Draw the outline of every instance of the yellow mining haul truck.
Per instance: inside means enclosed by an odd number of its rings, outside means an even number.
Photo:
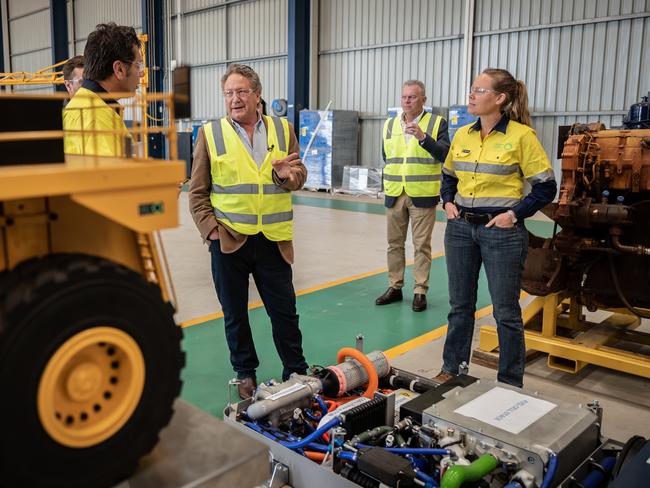
[[[175,128],[137,126],[119,135],[141,148],[150,132],[163,132],[168,137],[172,161],[130,157],[63,156],[63,134],[60,117],[63,100],[54,96],[0,95],[2,118],[0,138],[0,486],[61,486],[70,487],[111,486],[132,472],[141,456],[150,451],[157,442],[159,432],[171,419],[174,401],[181,389],[180,372],[184,364],[180,328],[174,323],[173,295],[157,230],[178,225],[178,182],[184,179],[184,163],[176,160]],[[171,95],[150,95],[133,99],[134,109],[162,99],[171,108]]]

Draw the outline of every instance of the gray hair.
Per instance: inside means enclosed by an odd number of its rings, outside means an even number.
[[[222,90],[228,77],[233,74],[238,74],[246,78],[250,81],[251,87],[255,92],[261,93],[262,87],[260,79],[258,74],[249,66],[241,64],[230,64],[221,79],[221,85]]]
[[[418,80],[408,80],[403,83],[403,87],[408,86],[417,86],[421,89],[422,96],[426,96],[426,92],[424,83],[422,81]]]

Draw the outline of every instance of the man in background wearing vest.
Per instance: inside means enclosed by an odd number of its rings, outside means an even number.
[[[69,59],[63,66],[62,73],[63,71],[64,86],[71,97],[74,96],[81,86],[83,79],[84,60],[82,55],[78,55]]]
[[[64,140],[66,154],[76,154],[119,157],[130,156],[125,148],[132,141],[120,114],[122,108],[117,101],[111,98],[102,97],[102,94],[135,92],[144,69],[143,61],[140,51],[141,45],[134,28],[110,23],[97,25],[96,29],[88,37],[84,52],[83,82],[64,110],[63,119],[64,130],[89,131],[85,133],[67,133]]]
[[[201,235],[209,244],[215,288],[224,313],[225,333],[230,352],[230,360],[239,381],[239,394],[242,399],[252,396],[257,385],[255,373],[259,363],[252,337],[247,308],[249,279],[251,273],[271,321],[274,343],[283,365],[283,381],[293,373],[306,374],[307,365],[302,350],[302,339],[296,307],[296,297],[292,282],[293,244],[293,218],[291,191],[301,189],[308,174],[299,157],[299,145],[292,126],[285,119],[263,116],[257,110],[262,88],[258,74],[248,66],[234,64],[229,66],[221,81],[227,116],[203,126],[198,133],[189,192],[190,209]]]
[[[446,121],[442,117],[423,111],[426,100],[424,83],[417,80],[408,80],[403,84],[401,100],[402,114],[388,119],[383,127],[383,155],[385,163],[383,175],[387,221],[389,289],[375,300],[376,305],[386,305],[403,299],[402,288],[404,284],[405,258],[405,242],[410,219],[414,248],[414,294],[412,309],[417,312],[424,311],[427,306],[426,296],[431,265],[431,237],[435,221],[436,207],[439,200],[441,173],[441,162],[445,160],[450,144]]]

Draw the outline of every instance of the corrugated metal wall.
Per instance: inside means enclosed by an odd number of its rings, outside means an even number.
[[[650,42],[650,2],[646,0],[542,0],[530,1],[508,0],[476,0],[475,7],[472,77],[486,67],[504,67],[528,84],[534,126],[552,160],[557,150],[557,126],[573,123],[600,120],[608,126],[619,125],[627,108],[650,89],[650,49],[641,49]],[[381,166],[381,126],[388,107],[399,106],[401,81],[410,78],[420,78],[427,86],[428,104],[446,106],[467,101],[462,85],[464,2],[449,0],[320,0],[319,18],[318,103],[321,109],[332,99],[334,108],[358,110],[361,116],[360,162],[365,166]]]
[[[554,159],[557,152],[557,126],[583,122],[601,121],[608,127],[620,125],[629,106],[650,90],[650,0],[581,0],[543,0],[534,2],[478,0],[476,4],[473,68],[474,75],[487,67],[504,67],[527,84],[534,127],[550,158]]]
[[[51,33],[49,0],[7,0],[10,62],[6,63],[5,70],[15,72],[20,71],[33,72],[53,64],[51,45]],[[141,29],[141,2],[137,0],[68,0],[68,32],[70,56],[83,53],[86,38],[98,23],[113,21],[119,24],[134,26],[139,33]],[[52,85],[13,86],[15,91],[53,91]]]
[[[182,0],[181,5],[181,64],[192,64],[193,118],[198,121],[218,118],[225,114],[219,81],[225,70],[228,62],[245,62],[258,72],[263,86],[262,96],[268,102],[275,98],[287,98],[287,48],[288,12],[286,0],[253,0],[226,3],[204,0]],[[171,0],[170,60],[176,59],[178,14],[176,0]]]
[[[319,76],[318,108],[324,108],[331,99],[333,108],[360,111],[360,162],[365,166],[380,167],[383,163],[381,157],[381,127],[388,107],[399,106],[402,82],[407,79],[421,79],[427,87],[427,105],[447,106],[457,100],[461,89],[464,3],[456,0],[320,0],[319,21],[320,25],[318,70]]]
[[[8,0],[7,5],[9,40],[9,62],[5,64],[5,69],[8,71],[21,72],[19,71],[32,72],[52,64],[51,35],[49,0]],[[26,85],[13,87],[15,91],[52,91],[52,85]]]

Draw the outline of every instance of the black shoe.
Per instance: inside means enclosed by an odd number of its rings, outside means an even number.
[[[390,287],[381,296],[376,299],[375,304],[378,305],[384,305],[403,300],[403,295],[401,289],[397,289]]]
[[[241,399],[245,400],[252,397],[254,393],[257,386],[256,379],[255,377],[250,377],[248,378],[240,379],[238,386],[238,393]]]
[[[427,306],[427,303],[426,296],[427,295],[415,293],[414,296],[412,307],[413,311],[420,312],[426,310]]]

